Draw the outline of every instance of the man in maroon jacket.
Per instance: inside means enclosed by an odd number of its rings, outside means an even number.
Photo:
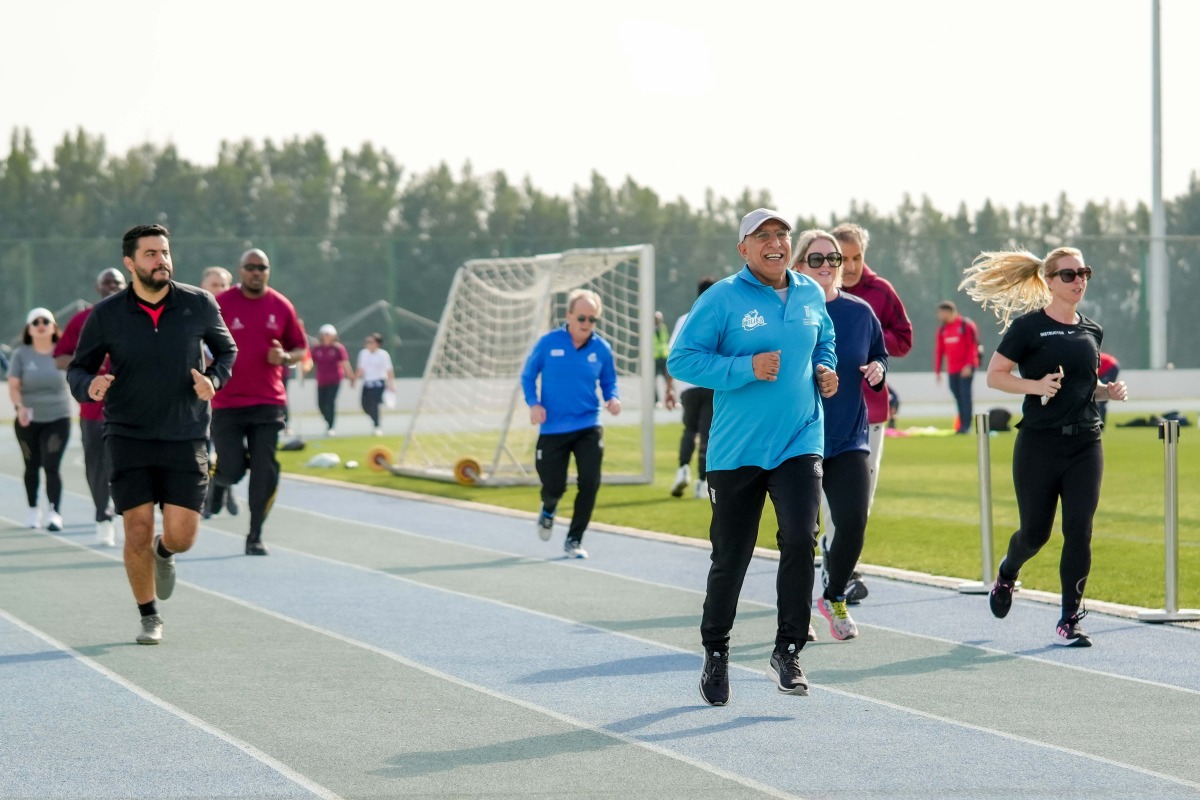
[[[871,270],[864,260],[870,239],[868,231],[857,224],[843,223],[833,229],[832,234],[839,242],[843,255],[842,290],[868,302],[880,322],[889,358],[903,357],[912,349],[913,328],[903,304],[891,283]],[[881,391],[863,391],[868,413],[871,481],[868,512],[873,501],[880,469],[885,428],[890,415],[889,394],[885,385]],[[867,588],[856,570],[847,586],[847,602],[855,604],[867,596]],[[829,522],[826,533],[821,542],[823,556],[827,551],[836,531]],[[827,581],[823,558],[822,579]],[[824,520],[830,519],[826,508],[823,513]]]

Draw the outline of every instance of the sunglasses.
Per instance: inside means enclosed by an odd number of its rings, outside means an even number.
[[[1077,277],[1081,277],[1086,280],[1090,280],[1093,274],[1093,270],[1089,267],[1085,267],[1079,270],[1069,269],[1063,269],[1058,271],[1049,277],[1059,276],[1064,283],[1073,283]]]
[[[254,264],[247,264],[240,267],[244,270],[252,272],[264,272],[270,269],[268,265]]]
[[[840,268],[843,263],[843,258],[842,254],[834,252],[826,255],[818,253],[811,253],[804,259],[809,268],[816,269],[820,268],[826,260],[832,268]]]
[[[43,318],[37,318],[30,323],[31,326],[43,327],[52,325],[51,321],[47,319]]]
[[[589,322],[593,325],[598,322],[600,318],[595,316],[577,315],[576,320],[580,323]]]

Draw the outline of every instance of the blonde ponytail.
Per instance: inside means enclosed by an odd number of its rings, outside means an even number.
[[[992,308],[1003,329],[1007,330],[1013,317],[1046,306],[1052,297],[1042,269],[1047,263],[1027,251],[1019,250],[982,252],[964,272],[965,276],[958,287],[984,308]],[[1060,250],[1073,250],[1073,248],[1060,248]]]

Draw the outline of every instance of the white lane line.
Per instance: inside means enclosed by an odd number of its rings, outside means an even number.
[[[438,543],[545,564],[552,567],[577,569],[657,588],[683,592],[703,597],[704,591],[623,574],[559,558],[547,559],[476,544],[460,542],[432,535],[377,523],[354,520],[293,506],[281,506],[292,512],[320,517],[343,524],[347,522]],[[972,648],[985,653],[999,655],[1081,673],[1199,696],[1200,690],[1063,662],[978,644],[971,644],[955,640],[872,623],[859,622],[859,627],[883,631],[903,636],[949,645]],[[750,599],[740,599],[739,604],[768,610],[775,609],[774,605]],[[289,550],[294,553],[320,559],[324,557],[297,550]],[[389,573],[362,568],[392,577]],[[359,566],[326,559],[347,566]],[[938,591],[934,586],[931,591]]]
[[[45,642],[52,647],[65,653],[130,692],[208,734],[240,750],[314,795],[327,800],[341,800],[341,796],[307,778],[271,756],[247,743],[154,695],[46,633],[29,625],[0,608],[0,617]]]

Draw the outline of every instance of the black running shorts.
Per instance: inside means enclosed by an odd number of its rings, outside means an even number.
[[[181,441],[142,440],[119,436],[107,436],[105,442],[112,465],[111,488],[115,508],[119,514],[149,502],[162,506],[167,504],[188,508],[200,513],[203,507],[209,479],[209,461],[205,440]]]

